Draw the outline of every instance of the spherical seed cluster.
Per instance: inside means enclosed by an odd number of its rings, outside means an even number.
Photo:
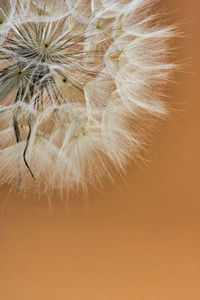
[[[169,52],[168,41],[174,34],[173,27],[161,27],[157,14],[152,13],[153,0],[10,0],[1,0],[0,6],[0,182],[19,186],[22,190],[34,186],[47,192],[56,188],[72,190],[78,187],[86,189],[88,183],[94,184],[101,181],[102,176],[106,175],[112,178],[111,171],[113,167],[122,171],[128,161],[137,157],[144,143],[144,135],[150,135],[152,117],[165,115],[165,105],[159,100],[160,86],[167,81],[170,73],[175,66],[168,61]]]

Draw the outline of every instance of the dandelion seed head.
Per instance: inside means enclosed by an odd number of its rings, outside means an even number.
[[[47,0],[21,1],[11,0],[1,2],[0,11],[0,120],[0,184],[8,183],[23,190],[32,189],[49,193],[58,188],[62,191],[80,189],[87,190],[87,184],[101,184],[102,177],[106,176],[113,180],[113,169],[124,171],[128,162],[138,158],[145,143],[145,137],[150,136],[154,118],[166,115],[166,108],[159,95],[160,87],[166,83],[175,65],[170,62],[170,49],[168,41],[175,35],[175,29],[171,26],[161,26],[156,14],[150,11],[154,1],[140,0]]]

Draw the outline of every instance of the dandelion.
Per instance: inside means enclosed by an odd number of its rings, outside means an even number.
[[[123,170],[129,161],[138,157],[145,143],[144,137],[151,134],[152,119],[166,115],[166,107],[160,99],[160,86],[167,82],[174,65],[169,62],[170,49],[167,42],[175,35],[173,27],[160,26],[159,18],[152,8],[153,0],[41,0],[23,1],[11,0],[0,4],[0,154],[0,184],[7,183],[13,186],[17,186],[22,190],[32,187],[37,191],[42,190],[48,192],[58,188],[62,191],[80,188],[86,191],[88,183],[94,185],[101,182],[104,175],[112,179],[112,169]]]

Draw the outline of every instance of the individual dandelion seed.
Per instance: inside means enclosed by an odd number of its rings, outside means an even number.
[[[4,1],[1,2],[1,12],[7,21],[6,30],[0,32],[1,42],[0,50],[0,184],[6,183],[24,190],[34,187],[34,190],[48,192],[58,188],[62,191],[80,189],[86,191],[88,183],[93,185],[100,184],[104,175],[112,179],[112,169],[123,170],[128,162],[139,157],[147,136],[151,135],[154,118],[166,115],[166,107],[160,99],[160,86],[166,83],[175,65],[169,62],[170,50],[168,42],[174,35],[174,27],[161,27],[158,15],[150,10],[155,1],[143,0],[50,0],[18,1],[11,0],[6,8]]]

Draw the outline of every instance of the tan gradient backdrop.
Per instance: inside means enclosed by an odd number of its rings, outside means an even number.
[[[199,73],[200,65],[200,4],[198,0],[162,0],[173,14],[174,21],[181,20],[187,21],[183,27],[188,38],[181,40],[183,50],[180,58],[190,58],[190,65],[187,69],[187,73],[180,73],[176,76],[177,84],[170,95],[171,101],[178,102],[185,111],[176,115],[175,121],[165,124],[161,133],[147,158],[151,161],[146,167],[128,169],[127,185],[118,177],[116,186],[107,183],[103,192],[91,191],[89,210],[85,211],[80,199],[71,198],[70,211],[68,216],[59,198],[54,200],[54,214],[49,217],[47,200],[42,198],[40,202],[25,199],[12,195],[0,217],[0,300],[130,300],[200,300],[200,102],[199,95],[200,77]],[[2,201],[7,197],[8,190],[4,188],[0,190]]]

